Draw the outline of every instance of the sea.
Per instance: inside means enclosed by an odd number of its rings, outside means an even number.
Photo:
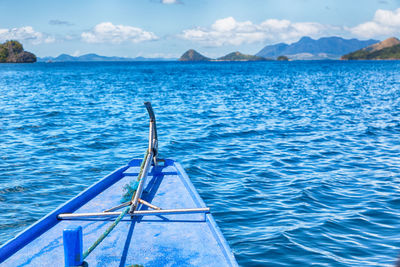
[[[143,102],[151,100],[157,119],[160,157],[175,159],[181,163],[213,215],[241,266],[394,266],[400,254],[400,64],[396,61],[293,61],[289,62],[214,62],[202,63],[168,62],[113,62],[6,64],[0,64],[0,245],[54,209],[132,158],[142,158],[147,146],[148,118]]]

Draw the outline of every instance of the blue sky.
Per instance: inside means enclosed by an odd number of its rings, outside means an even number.
[[[282,42],[291,43],[303,36],[310,36],[314,38],[333,35],[348,38],[368,39],[373,38],[381,40],[393,36],[400,37],[400,0],[238,0],[79,0],[60,1],[48,0],[21,0],[17,1],[0,0],[0,41],[16,39],[22,42],[26,50],[33,52],[39,56],[56,56],[62,53],[77,55],[88,53],[96,53],[101,55],[114,56],[178,57],[189,48],[194,48],[205,55],[213,57],[220,56],[233,51],[254,54],[266,45]]]

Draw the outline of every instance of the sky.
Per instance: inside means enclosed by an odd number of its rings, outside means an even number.
[[[330,36],[339,36],[345,38],[371,39],[383,40],[391,36],[400,37],[400,0],[111,0],[72,0],[66,1],[44,0],[0,0],[0,42],[11,39],[20,41],[26,50],[35,53],[38,57],[57,56],[64,53],[76,56],[91,53],[108,56],[138,57],[136,56],[177,58],[187,50],[192,48],[209,57],[218,57],[234,51],[250,54],[255,54],[265,46],[282,42],[289,43],[295,42],[305,35],[314,38]]]

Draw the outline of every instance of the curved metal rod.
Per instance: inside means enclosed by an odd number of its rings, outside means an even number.
[[[150,102],[145,102],[144,105],[145,105],[150,117],[149,134],[149,146],[147,154],[144,160],[145,160],[143,167],[140,172],[138,178],[139,184],[135,192],[132,197],[132,203],[129,212],[131,214],[137,209],[139,201],[141,197],[142,193],[151,165],[153,160],[155,166],[157,162],[158,149],[158,145],[156,125],[155,116]]]
[[[147,178],[149,170],[150,170],[151,162],[153,158],[153,154],[151,153],[147,156],[143,172],[141,172],[140,181],[137,189],[133,196],[131,207],[129,213],[131,213],[131,214],[135,211],[138,206],[139,198],[140,200],[143,191],[145,182]]]
[[[148,112],[150,119],[150,123],[149,142],[149,150],[152,151],[153,151],[154,157],[154,164],[156,164],[156,161],[158,153],[158,137],[157,133],[156,120],[154,112],[152,106],[150,102],[144,102],[144,104]]]
[[[150,117],[150,121],[154,121],[155,123],[155,116],[154,112],[152,108],[152,106],[150,102],[144,102],[144,104],[146,107]]]

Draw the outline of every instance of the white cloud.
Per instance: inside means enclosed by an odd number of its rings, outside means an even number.
[[[46,43],[51,43],[55,42],[55,38],[52,36],[47,36],[44,40],[43,42]]]
[[[400,8],[393,10],[395,11],[378,9],[375,13],[373,20],[358,25],[352,28],[347,28],[351,33],[359,37],[369,38],[376,37],[382,37],[386,38],[387,37],[396,35],[400,35]]]
[[[250,21],[243,21],[245,22],[236,21],[232,16],[215,21],[210,28],[203,28],[199,27],[192,29],[184,30],[180,36],[184,39],[195,41],[212,46],[233,45],[237,45],[268,41],[283,41],[288,42],[295,41],[303,36],[317,37],[335,29],[334,27],[311,22],[305,22],[293,23],[288,20],[269,19],[259,24],[255,24]]]
[[[118,44],[123,42],[128,41],[135,43],[154,40],[159,39],[154,33],[145,31],[143,29],[135,27],[122,25],[114,25],[110,22],[105,22],[98,24],[91,30],[87,32],[82,32],[81,37],[85,42],[92,43],[109,43]]]
[[[17,40],[23,42],[27,41],[33,43],[31,44],[51,43],[55,41],[55,38],[53,37],[40,32],[35,31],[32,26],[25,26],[25,27],[6,29],[0,29],[0,41],[3,42],[7,40]]]
[[[217,20],[209,27],[198,27],[184,30],[179,36],[184,39],[200,43],[209,46],[238,45],[265,42],[273,43],[276,42],[284,42],[288,43],[293,42],[304,36],[309,36],[315,38],[326,36],[336,35],[345,37],[374,38],[380,39],[400,35],[400,8],[393,10],[385,10],[377,9],[372,20],[358,25],[354,27],[336,26],[314,22],[292,22],[289,20],[268,19],[260,23],[254,23],[251,21],[236,21],[233,17],[229,17]]]

